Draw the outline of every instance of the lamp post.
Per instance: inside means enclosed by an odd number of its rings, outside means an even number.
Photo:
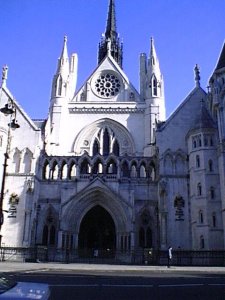
[[[10,121],[8,124],[7,141],[6,146],[6,150],[4,154],[4,158],[3,169],[1,186],[0,199],[0,231],[1,233],[1,228],[4,222],[4,216],[3,212],[8,212],[4,210],[3,209],[3,203],[4,197],[5,183],[7,166],[7,162],[9,157],[10,143],[10,137],[11,129],[14,130],[20,127],[16,119],[16,110],[14,105],[12,101],[8,99],[8,103],[2,108],[0,110],[5,116],[10,116]],[[0,246],[1,248],[1,244],[2,236],[0,233]]]

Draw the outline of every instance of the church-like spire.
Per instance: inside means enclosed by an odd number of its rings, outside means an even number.
[[[116,27],[115,6],[115,2],[114,0],[110,0],[109,3],[108,15],[107,20],[106,30],[104,35],[99,45],[98,60],[98,64],[109,54],[115,59],[118,64],[122,67],[123,52],[122,45],[118,36],[117,30]]]
[[[161,74],[159,66],[159,62],[157,56],[154,44],[154,39],[152,38],[151,37],[150,52],[148,64],[151,75],[153,74],[153,73],[158,76],[159,75]],[[154,73],[157,73],[158,74],[156,74]]]
[[[67,36],[65,36],[64,39],[62,51],[60,56],[58,60],[57,70],[55,75],[54,75],[52,87],[52,93],[51,98],[53,99],[56,97],[60,97],[62,98],[67,96],[70,100],[73,96],[75,91],[76,86],[77,74],[77,56],[76,54],[72,54],[71,59],[69,59],[67,47]]]
[[[106,30],[105,35],[106,39],[108,39],[108,38],[112,40],[117,38],[116,24],[115,11],[115,5],[114,0],[110,0],[109,7],[107,22]]]
[[[69,60],[67,46],[67,36],[64,36],[64,40],[62,52],[60,57],[58,61],[58,67],[57,72],[60,73],[62,74],[60,75],[64,75],[64,72],[68,77],[69,69]]]

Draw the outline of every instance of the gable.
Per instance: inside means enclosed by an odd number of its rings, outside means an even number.
[[[202,100],[205,100],[207,95],[203,89],[198,87],[193,90],[169,118],[165,123],[158,127],[156,135],[157,135],[157,144],[159,147],[161,154],[169,148],[173,150],[180,149],[185,150],[186,147],[185,140],[186,135],[192,127],[201,108],[201,104]]]
[[[101,102],[105,103],[124,102],[139,102],[140,98],[139,94],[132,84],[130,82],[127,76],[113,58],[110,55],[105,58],[97,68],[93,72],[75,95],[72,102]]]

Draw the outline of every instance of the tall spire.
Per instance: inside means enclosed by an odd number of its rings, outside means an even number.
[[[111,39],[111,40],[117,38],[116,26],[115,9],[115,5],[114,0],[110,0],[109,7],[107,23],[105,35],[105,37]]]
[[[100,64],[103,59],[108,55],[110,54],[116,61],[120,66],[121,67],[122,67],[123,51],[122,44],[120,43],[120,39],[119,39],[116,27],[115,6],[115,2],[114,0],[110,0],[109,3],[108,15],[107,20],[106,30],[104,35],[99,44],[98,60],[98,64]]]

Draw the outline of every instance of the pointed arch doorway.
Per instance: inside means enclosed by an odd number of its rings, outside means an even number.
[[[101,206],[97,205],[88,211],[82,220],[80,227],[78,239],[78,244],[79,252],[80,256],[87,257],[93,257],[95,252],[95,256],[104,257],[113,257],[115,252],[116,244],[116,234],[115,225],[113,220],[110,214]]]

